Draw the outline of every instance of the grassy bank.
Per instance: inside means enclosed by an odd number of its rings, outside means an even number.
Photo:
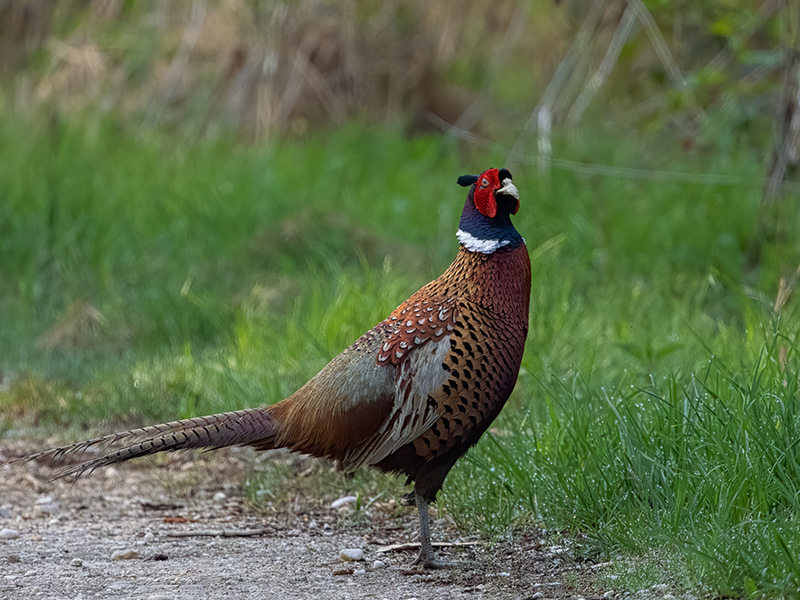
[[[524,198],[516,224],[527,240],[533,262],[532,327],[517,390],[495,428],[452,473],[441,500],[456,520],[498,536],[535,521],[567,534],[577,553],[612,558],[613,587],[634,588],[667,579],[678,586],[728,594],[787,593],[800,585],[797,485],[800,479],[796,302],[790,301],[779,319],[772,312],[781,262],[792,243],[765,247],[760,269],[746,270],[745,254],[758,214],[762,168],[758,156],[663,149],[647,164],[639,142],[615,139],[602,132],[588,139],[557,142],[557,154],[577,161],[614,163],[670,171],[735,175],[736,185],[597,176],[556,168],[545,176],[532,167],[510,165]],[[276,401],[292,391],[411,292],[441,272],[455,253],[454,233],[465,193],[453,183],[457,175],[504,163],[504,155],[479,147],[460,154],[454,142],[431,137],[409,141],[398,133],[356,127],[307,139],[244,148],[224,141],[184,143],[117,124],[0,122],[0,365],[7,388],[0,392],[0,424],[10,430],[33,423],[96,429],[184,417]]]

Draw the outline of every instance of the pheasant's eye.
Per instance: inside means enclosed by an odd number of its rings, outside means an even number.
[[[481,186],[484,187],[488,186],[489,184],[489,183],[488,179],[484,177],[481,181]]]

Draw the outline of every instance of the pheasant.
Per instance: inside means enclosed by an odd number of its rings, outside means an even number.
[[[449,565],[435,559],[431,544],[428,508],[455,462],[478,440],[501,410],[516,383],[527,335],[531,270],[525,241],[509,220],[519,209],[519,195],[508,170],[492,168],[479,175],[459,176],[458,184],[469,188],[457,233],[460,248],[454,261],[441,276],[418,290],[381,322],[360,337],[296,392],[277,404],[143,427],[49,450],[16,460],[48,459],[62,461],[98,445],[105,448],[105,455],[63,468],[56,476],[80,475],[103,466],[158,452],[194,448],[213,449],[242,444],[261,450],[281,448],[337,461],[347,470],[366,465],[407,476],[419,514],[420,550],[415,563],[430,569]]]

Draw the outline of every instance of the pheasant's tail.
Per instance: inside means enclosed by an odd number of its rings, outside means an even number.
[[[10,461],[15,462],[35,460],[45,460],[60,463],[75,457],[79,458],[90,448],[100,447],[106,452],[102,456],[66,466],[54,473],[53,480],[74,474],[76,478],[97,468],[160,452],[199,448],[215,449],[235,445],[256,445],[263,449],[271,447],[271,442],[277,432],[277,426],[270,414],[270,407],[262,407],[170,422],[112,434],[52,449]]]

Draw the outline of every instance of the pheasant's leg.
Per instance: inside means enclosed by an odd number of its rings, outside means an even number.
[[[421,564],[424,568],[445,568],[455,566],[455,563],[447,561],[441,561],[434,558],[430,532],[430,523],[427,500],[418,494],[415,494],[415,498],[420,520],[420,552],[413,565]]]

